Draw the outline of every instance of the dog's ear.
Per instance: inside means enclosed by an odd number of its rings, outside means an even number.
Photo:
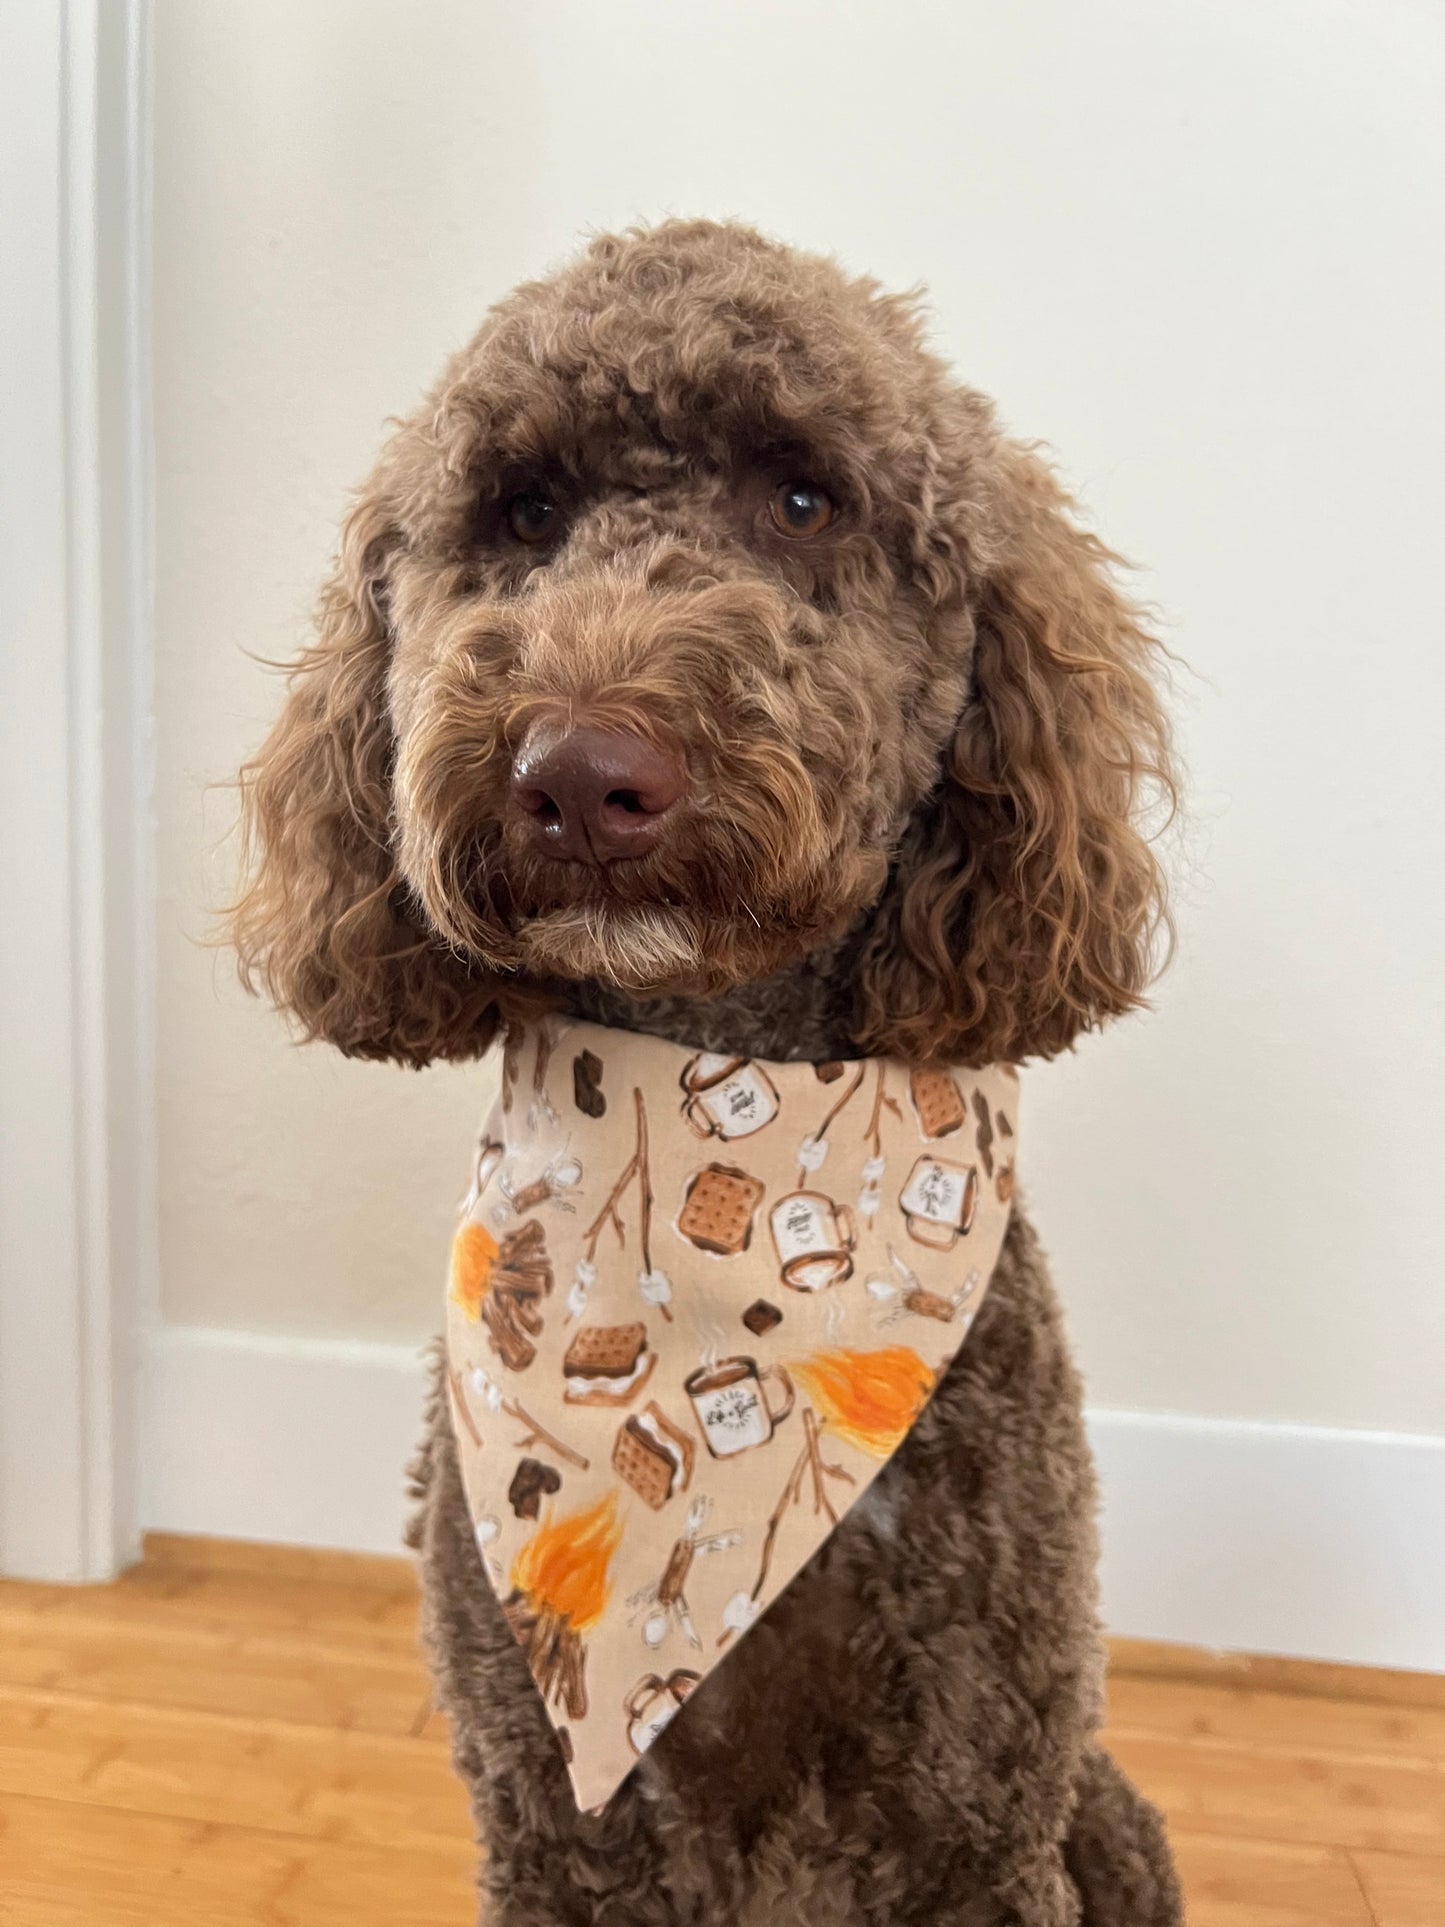
[[[1116,557],[1072,519],[1071,503],[1044,462],[1025,446],[999,441],[989,457],[989,525],[973,543],[979,575],[968,598],[975,630],[970,694],[944,755],[939,783],[910,825],[862,957],[859,1042],[912,1059],[951,1057],[977,1063],[1059,1053],[1082,1032],[1138,1005],[1158,962],[1158,939],[1168,928],[1163,878],[1141,818],[1155,800],[1173,801],[1169,728],[1155,685],[1162,652],[1111,577]]]
[[[494,980],[456,955],[424,926],[398,873],[393,854],[391,780],[395,750],[386,701],[388,572],[400,548],[400,536],[375,499],[362,497],[344,524],[337,565],[319,600],[316,640],[291,669],[283,711],[258,755],[240,773],[244,883],[228,920],[243,982],[295,1016],[306,1038],[325,1038],[349,1055],[423,1064],[435,1058],[470,1055],[486,1046],[494,1026]]]

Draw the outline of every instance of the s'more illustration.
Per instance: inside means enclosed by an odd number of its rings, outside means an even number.
[[[564,1401],[573,1406],[628,1406],[653,1373],[657,1360],[649,1346],[645,1324],[639,1322],[615,1325],[590,1324],[579,1327],[563,1359]]]
[[[651,1401],[638,1413],[628,1416],[617,1433],[612,1456],[613,1469],[653,1511],[660,1510],[674,1494],[689,1489],[697,1450],[693,1439],[673,1423],[655,1401]]]

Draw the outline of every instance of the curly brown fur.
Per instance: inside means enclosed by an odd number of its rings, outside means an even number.
[[[915,305],[737,228],[678,223],[597,242],[579,263],[503,302],[388,446],[347,524],[337,568],[277,730],[242,780],[252,875],[233,922],[244,969],[306,1028],[351,1052],[419,1062],[476,1051],[496,1003],[555,978],[706,997],[770,975],[850,931],[850,1035],[866,1051],[976,1061],[1049,1054],[1140,999],[1160,914],[1160,876],[1138,820],[1143,792],[1168,782],[1166,729],[1148,675],[1153,646],[1108,575],[1109,553],[1069,519],[1067,498],[1036,454],[1001,435],[989,406],[924,350]],[[681,743],[693,776],[684,820],[656,852],[593,871],[534,851],[507,796],[513,754],[530,722],[581,715]],[[766,518],[772,485],[800,474],[826,485],[839,512],[814,541],[788,541]],[[540,485],[559,503],[559,536],[533,549],[508,535],[507,499]]]
[[[484,1872],[488,1919],[512,1926],[807,1922],[809,1927],[1064,1927],[1165,1927],[1182,1916],[1158,1817],[1088,1740],[1098,1722],[1102,1663],[1094,1616],[1093,1480],[1058,1313],[1037,1242],[1018,1212],[976,1329],[921,1421],[874,1487],[753,1632],[748,1665],[714,1671],[600,1818],[579,1816],[527,1666],[480,1571],[443,1399],[432,1404],[427,1477],[418,1522],[429,1642],[458,1760],[491,1853]]]
[[[595,243],[581,261],[503,301],[387,448],[347,523],[338,564],[276,730],[242,781],[250,873],[233,921],[244,973],[301,1023],[349,1053],[417,1063],[478,1053],[511,1008],[545,1003],[702,1047],[814,1060],[858,1051],[975,1062],[1050,1055],[1142,998],[1163,918],[1161,880],[1141,822],[1152,793],[1170,794],[1167,730],[1153,688],[1155,648],[1048,468],[925,350],[916,305],[734,226],[672,223]],[[1171,1927],[1180,1905],[1158,1819],[1096,1747],[1101,1659],[1094,1617],[1093,1486],[1075,1382],[1042,1256],[1018,1206],[992,1293],[944,1386],[874,1488],[749,1637],[748,1663],[712,1673],[600,1818],[578,1815],[540,1700],[479,1565],[441,1398],[414,1471],[429,1646],[486,1847],[487,1918],[501,1927],[754,1924]],[[511,796],[512,765],[529,728],[582,719],[669,746],[691,778],[667,832],[645,854],[582,862],[539,843]],[[794,541],[768,519],[774,489],[800,477],[825,488],[836,509],[826,529]],[[541,488],[554,506],[544,541],[517,539],[507,504]]]

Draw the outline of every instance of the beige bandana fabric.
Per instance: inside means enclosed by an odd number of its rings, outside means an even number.
[[[450,1261],[448,1375],[462,1469],[482,1560],[556,1727],[580,1807],[600,1807],[714,1664],[745,1664],[745,1634],[863,1492],[902,1441],[966,1336],[998,1258],[1013,1189],[1019,1082],[1010,1069],[913,1071],[891,1060],[786,1065],[697,1052],[631,1033],[551,1018],[510,1033],[502,1050],[502,1093],[483,1134]]]

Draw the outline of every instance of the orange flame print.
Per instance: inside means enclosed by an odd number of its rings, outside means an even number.
[[[480,1318],[482,1305],[487,1292],[492,1267],[499,1254],[499,1246],[485,1227],[472,1221],[460,1227],[453,1241],[450,1259],[450,1296],[469,1320],[475,1322]]]
[[[903,1345],[873,1350],[840,1349],[817,1353],[793,1368],[833,1433],[875,1459],[884,1459],[898,1447],[933,1389],[936,1375],[913,1350]]]
[[[525,1596],[533,1611],[552,1613],[578,1634],[590,1630],[602,1617],[609,1599],[608,1571],[611,1559],[622,1538],[615,1493],[610,1493],[594,1507],[558,1521],[547,1520],[519,1552],[512,1566],[511,1585]]]

